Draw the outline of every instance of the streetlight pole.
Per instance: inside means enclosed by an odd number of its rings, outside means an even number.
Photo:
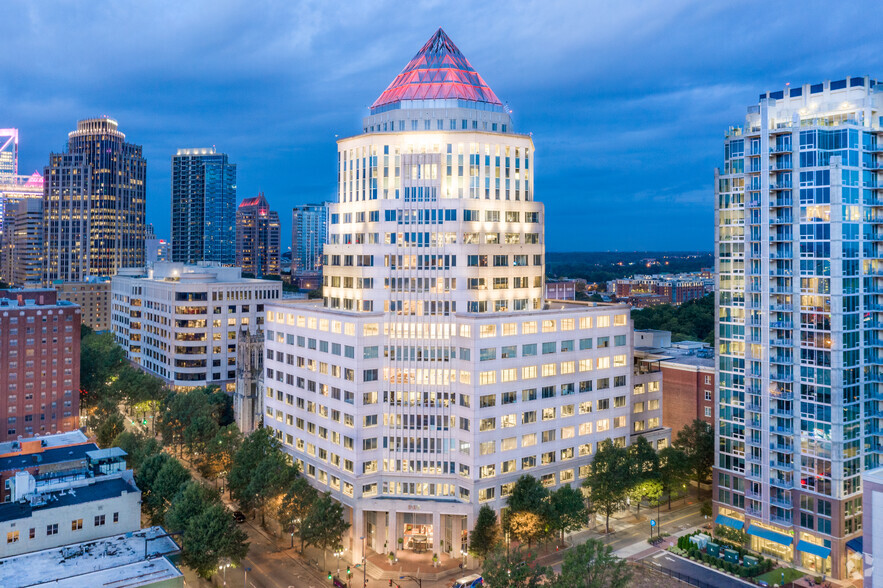
[[[405,580],[410,580],[415,582],[418,584],[418,588],[422,588],[422,579],[419,578],[415,576],[400,576],[399,580],[400,579]]]
[[[367,587],[366,570],[366,537],[361,535],[360,539],[362,542],[362,558],[363,580],[363,588]]]

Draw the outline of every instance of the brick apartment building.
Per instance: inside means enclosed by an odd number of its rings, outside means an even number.
[[[671,333],[667,331],[649,330],[635,331],[635,353],[646,361],[656,361],[662,373],[663,403],[663,426],[671,428],[673,440],[682,428],[697,419],[703,420],[714,427],[715,421],[714,386],[715,378],[713,350],[702,342],[687,342],[671,343]]]
[[[10,289],[0,291],[0,364],[5,368],[0,371],[0,389],[6,392],[0,396],[0,414],[5,420],[5,426],[0,429],[0,441],[15,440],[19,436],[27,437],[75,430],[79,425],[80,324],[81,320],[80,307],[67,301],[58,301],[55,289]]]
[[[678,305],[691,300],[701,298],[706,294],[706,282],[702,279],[648,276],[633,276],[635,277],[615,280],[608,287],[608,291],[612,291],[620,299],[627,299],[644,295],[652,295],[665,303]]]

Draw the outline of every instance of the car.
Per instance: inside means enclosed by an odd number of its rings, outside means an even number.
[[[479,574],[475,574],[458,579],[455,581],[451,588],[488,588],[483,582],[483,578]]]
[[[244,523],[246,520],[246,516],[240,511],[233,511],[232,515],[235,521],[240,524]]]

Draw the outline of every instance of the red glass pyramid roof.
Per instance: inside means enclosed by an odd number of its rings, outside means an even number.
[[[444,99],[461,99],[503,106],[502,103],[443,30],[439,28],[434,34],[372,105],[372,109],[405,100]]]

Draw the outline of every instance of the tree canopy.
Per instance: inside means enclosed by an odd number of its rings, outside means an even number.
[[[709,294],[704,297],[686,302],[678,306],[668,304],[658,305],[642,309],[634,309],[631,313],[635,329],[654,329],[671,331],[673,341],[690,340],[704,341],[714,345],[714,294]]]

